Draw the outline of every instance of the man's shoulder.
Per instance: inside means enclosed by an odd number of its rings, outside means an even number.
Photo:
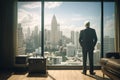
[[[95,31],[95,29],[91,28],[88,29]]]
[[[81,32],[85,31],[83,30],[85,29],[81,30],[79,31]]]

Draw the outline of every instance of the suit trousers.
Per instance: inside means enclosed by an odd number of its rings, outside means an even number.
[[[93,63],[94,65],[93,60],[93,50],[85,50],[83,49],[82,53],[83,51],[83,72],[86,72],[87,68],[87,56],[88,54],[89,61],[90,73],[92,73],[94,69],[92,68],[94,68]]]

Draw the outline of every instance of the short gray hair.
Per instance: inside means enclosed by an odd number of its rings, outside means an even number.
[[[84,24],[85,27],[90,27],[90,21],[85,21]]]

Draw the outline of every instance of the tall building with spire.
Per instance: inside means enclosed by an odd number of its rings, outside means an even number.
[[[60,39],[60,26],[57,22],[56,17],[54,14],[51,22],[51,42],[52,48],[56,48]]]
[[[21,55],[25,54],[25,50],[24,41],[24,37],[23,30],[20,22],[17,27],[17,55]]]

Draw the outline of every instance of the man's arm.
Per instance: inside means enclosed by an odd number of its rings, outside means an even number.
[[[97,42],[97,37],[95,29],[94,32],[94,41],[93,39],[94,43],[94,47],[95,46]]]
[[[79,38],[79,42],[82,47],[83,45],[83,30],[81,30],[80,33]]]

